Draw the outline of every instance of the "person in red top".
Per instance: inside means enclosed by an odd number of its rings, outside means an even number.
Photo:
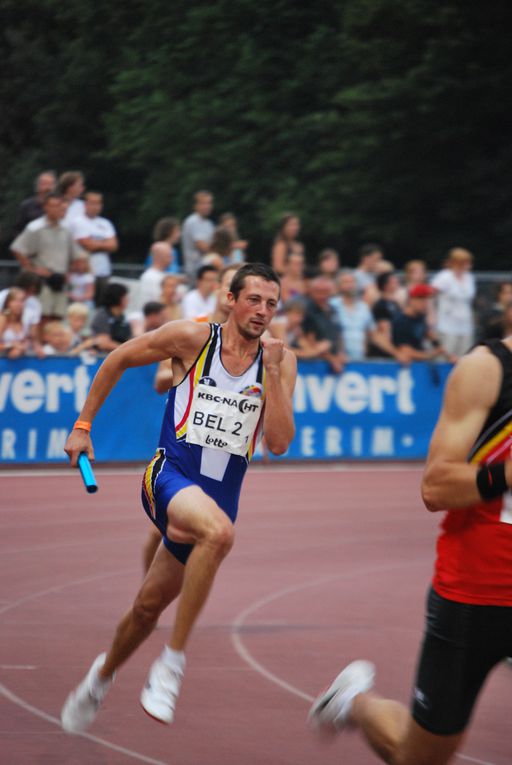
[[[360,728],[372,748],[384,761],[393,765],[444,765],[451,761],[460,746],[478,695],[490,671],[512,653],[512,436],[512,340],[512,335],[504,340],[491,340],[477,347],[459,360],[447,383],[443,406],[432,438],[422,483],[422,495],[425,506],[431,512],[446,511],[438,541],[435,571],[428,599],[425,634],[420,656],[410,712],[401,703],[383,699],[372,693],[374,666],[368,661],[355,661],[340,673],[328,689],[315,700],[310,712],[310,722],[314,727],[340,731],[347,723]]]

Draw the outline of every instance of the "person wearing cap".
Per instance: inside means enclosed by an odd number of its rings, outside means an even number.
[[[455,359],[446,351],[428,325],[427,318],[430,300],[434,292],[433,288],[426,284],[419,283],[409,289],[407,301],[403,311],[395,315],[392,322],[392,337],[394,346],[408,351],[411,360],[429,360],[444,354],[450,361]]]
[[[431,281],[431,285],[435,289],[437,297],[437,323],[436,327],[440,340],[449,353],[459,357],[472,347],[474,340],[474,322],[472,304],[476,291],[474,276],[470,273],[473,259],[472,253],[462,247],[456,247],[449,251],[445,268],[438,272]]]

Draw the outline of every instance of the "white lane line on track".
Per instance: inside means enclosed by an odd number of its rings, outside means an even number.
[[[251,465],[249,474],[264,473],[305,473],[358,472],[364,473],[369,472],[415,472],[419,473],[423,471],[423,466],[416,464],[404,464],[400,465],[392,464],[386,464],[364,465],[348,463],[338,463],[310,464],[309,463],[288,465],[274,464],[269,466]],[[0,478],[10,478],[71,477],[76,479],[77,473],[69,468],[46,469],[36,468],[33,470],[29,469],[11,470],[0,469]],[[137,468],[112,468],[95,466],[94,470],[97,475],[112,476],[141,475],[147,465],[142,465]]]
[[[72,581],[65,584],[52,587],[19,599],[7,605],[0,608],[0,615],[28,602],[72,587],[111,577],[118,576],[133,572],[133,568],[108,572]],[[106,740],[87,733],[74,734],[92,742],[121,753],[133,759],[152,765],[169,765],[169,763],[154,759]],[[61,728],[61,723],[59,719],[30,704],[15,694],[8,688],[0,682],[0,694],[19,707],[36,716]]]
[[[276,591],[254,602],[236,616],[232,622],[230,636],[236,652],[251,668],[271,682],[292,694],[310,703],[314,700],[314,697],[280,678],[255,659],[245,645],[240,633],[244,626],[246,619],[261,608],[276,600],[306,589],[335,581],[339,579],[349,580],[362,576],[404,569],[410,569],[411,565],[424,565],[426,560],[417,560],[403,564],[394,564],[376,567],[370,567],[352,572],[348,574],[342,574],[326,577],[292,586]],[[461,759],[479,765],[498,765],[497,763],[481,760],[458,752],[456,756]]]
[[[161,760],[156,760],[134,751],[87,733],[72,734],[80,737],[125,755],[133,759],[152,765],[169,765]],[[31,714],[57,726],[61,727],[61,721],[53,716],[48,714],[28,703],[22,699],[0,683],[0,694],[19,707]]]

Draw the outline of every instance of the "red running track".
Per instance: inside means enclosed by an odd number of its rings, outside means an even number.
[[[417,468],[353,468],[340,469],[252,468],[243,491],[235,548],[225,562],[189,645],[187,674],[173,727],[159,726],[142,713],[138,698],[148,667],[162,647],[172,620],[172,609],[162,617],[162,624],[120,673],[100,715],[86,736],[66,736],[57,722],[62,702],[99,652],[107,647],[117,619],[131,602],[141,578],[140,551],[149,524],[138,502],[141,472],[97,473],[101,491],[86,496],[77,473],[1,473],[0,546],[0,762],[4,765],[116,765],[136,762],[175,765],[370,765],[378,762],[355,733],[346,733],[330,744],[320,743],[304,724],[311,698],[352,658],[368,658],[377,662],[377,686],[381,693],[407,701],[423,626],[424,599],[432,567],[438,518],[423,511],[418,492],[420,472]],[[505,663],[494,672],[481,699],[463,753],[455,761],[491,765],[510,765],[512,757],[510,730],[512,671]]]

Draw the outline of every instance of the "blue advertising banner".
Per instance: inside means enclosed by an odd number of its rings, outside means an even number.
[[[290,459],[365,460],[424,459],[441,403],[444,385],[450,365],[416,363],[406,369],[390,362],[365,362],[349,364],[342,375],[331,375],[325,362],[300,362],[294,402],[296,435],[285,457]],[[53,357],[44,359],[26,358],[13,361],[0,358],[0,459],[2,464],[58,462],[66,459],[62,450],[68,433],[79,413],[100,362],[88,364],[79,359]],[[148,461],[154,454],[166,399],[153,390],[154,365],[126,371],[95,419],[93,432],[96,460],[101,461]]]

